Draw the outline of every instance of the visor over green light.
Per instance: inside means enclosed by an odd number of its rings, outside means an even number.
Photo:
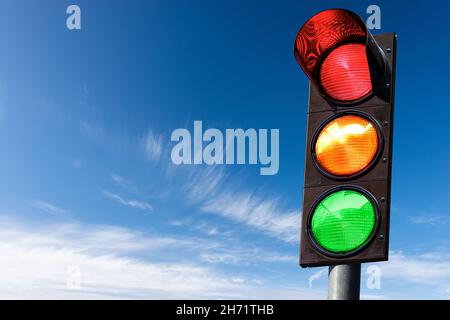
[[[321,201],[315,208],[312,214],[311,223],[311,229],[313,237],[320,246],[327,251],[338,254],[344,254],[357,249],[363,245],[370,237],[375,227],[376,214],[374,206],[368,198],[363,194],[357,191],[351,190],[341,190],[330,194]]]

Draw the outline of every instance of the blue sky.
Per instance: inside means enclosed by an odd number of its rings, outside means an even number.
[[[362,290],[363,298],[450,298],[450,269],[448,189],[443,181],[449,178],[450,145],[447,121],[449,114],[448,75],[450,64],[447,55],[450,4],[442,2],[363,1],[72,1],[81,7],[82,29],[69,31],[66,27],[68,1],[3,1],[0,5],[0,238],[0,298],[218,298],[318,299],[326,297],[326,268],[301,269],[298,265],[298,238],[303,179],[308,81],[293,57],[293,42],[299,27],[313,14],[327,8],[340,7],[352,10],[367,19],[366,9],[371,3],[381,6],[382,28],[372,33],[397,31],[398,41],[394,160],[393,164],[390,262],[374,264],[381,268],[381,288],[370,290],[366,285],[368,265],[363,265]],[[194,120],[202,120],[204,128],[278,128],[280,132],[280,169],[277,175],[261,176],[257,165],[215,166],[174,166],[170,160],[170,133],[177,128],[192,129]],[[67,285],[76,270],[81,286],[74,288]]]

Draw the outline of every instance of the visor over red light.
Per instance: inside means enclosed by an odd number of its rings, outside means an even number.
[[[318,13],[306,22],[297,34],[295,45],[295,55],[298,62],[311,80],[325,95],[338,102],[352,102],[363,98],[372,93],[373,89],[366,49],[368,33],[364,24],[360,17],[349,11],[341,9],[332,9]]]

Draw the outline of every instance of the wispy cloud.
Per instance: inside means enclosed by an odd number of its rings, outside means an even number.
[[[183,187],[187,198],[190,202],[198,205],[201,211],[216,214],[242,224],[246,225],[287,242],[297,242],[299,237],[300,212],[296,210],[282,210],[278,199],[269,197],[262,198],[254,192],[250,192],[237,184],[233,184],[225,173],[222,167],[213,166],[211,167],[202,167],[189,174]]]
[[[415,216],[414,216],[410,218],[410,222],[414,224],[431,225],[442,225],[447,223],[447,218],[443,216],[439,215],[427,214],[423,214]]]
[[[262,231],[267,234],[288,242],[294,242],[298,241],[299,236],[300,216],[300,212],[296,211],[284,211],[280,210],[278,201],[274,199],[263,199],[250,193],[244,192],[235,193],[229,192],[223,192],[208,200],[201,208],[201,211],[215,213],[233,220],[247,225]]]
[[[199,203],[207,199],[214,197],[220,189],[223,189],[224,181],[226,177],[224,171],[223,167],[213,166],[207,167],[198,167],[196,171],[191,171],[183,187],[186,192],[187,197],[189,201],[195,203]]]
[[[185,224],[185,222],[181,220],[173,220],[169,222],[169,225],[174,226],[184,226]]]
[[[116,184],[129,191],[136,192],[136,187],[134,183],[127,179],[119,175],[112,173],[111,176],[111,178]]]
[[[148,132],[144,138],[142,143],[144,151],[148,159],[153,160],[155,161],[160,159],[161,156],[163,151],[162,141],[162,137],[160,134],[159,136],[153,133],[151,129],[149,129]]]
[[[320,270],[311,275],[308,279],[308,282],[309,288],[312,288],[313,282],[321,278],[327,274],[327,270],[325,269],[321,269],[323,270]]]
[[[36,209],[47,212],[48,213],[54,215],[62,214],[63,213],[67,211],[51,203],[41,200],[37,200],[35,201],[34,201],[33,205]]]
[[[226,228],[210,221],[202,220],[197,221],[191,217],[189,218],[169,221],[169,225],[177,227],[183,227],[200,232],[202,234],[210,236],[221,237],[228,237],[226,238],[232,237],[235,232],[232,229]]]
[[[153,211],[153,208],[149,203],[141,201],[129,199],[125,199],[122,197],[116,194],[106,190],[103,190],[103,194],[107,197],[125,206],[127,206],[139,209]]]

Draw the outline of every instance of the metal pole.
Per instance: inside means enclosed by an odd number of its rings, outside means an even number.
[[[358,263],[356,264],[329,266],[328,285],[328,300],[360,300],[360,285],[361,265],[362,264]]]

